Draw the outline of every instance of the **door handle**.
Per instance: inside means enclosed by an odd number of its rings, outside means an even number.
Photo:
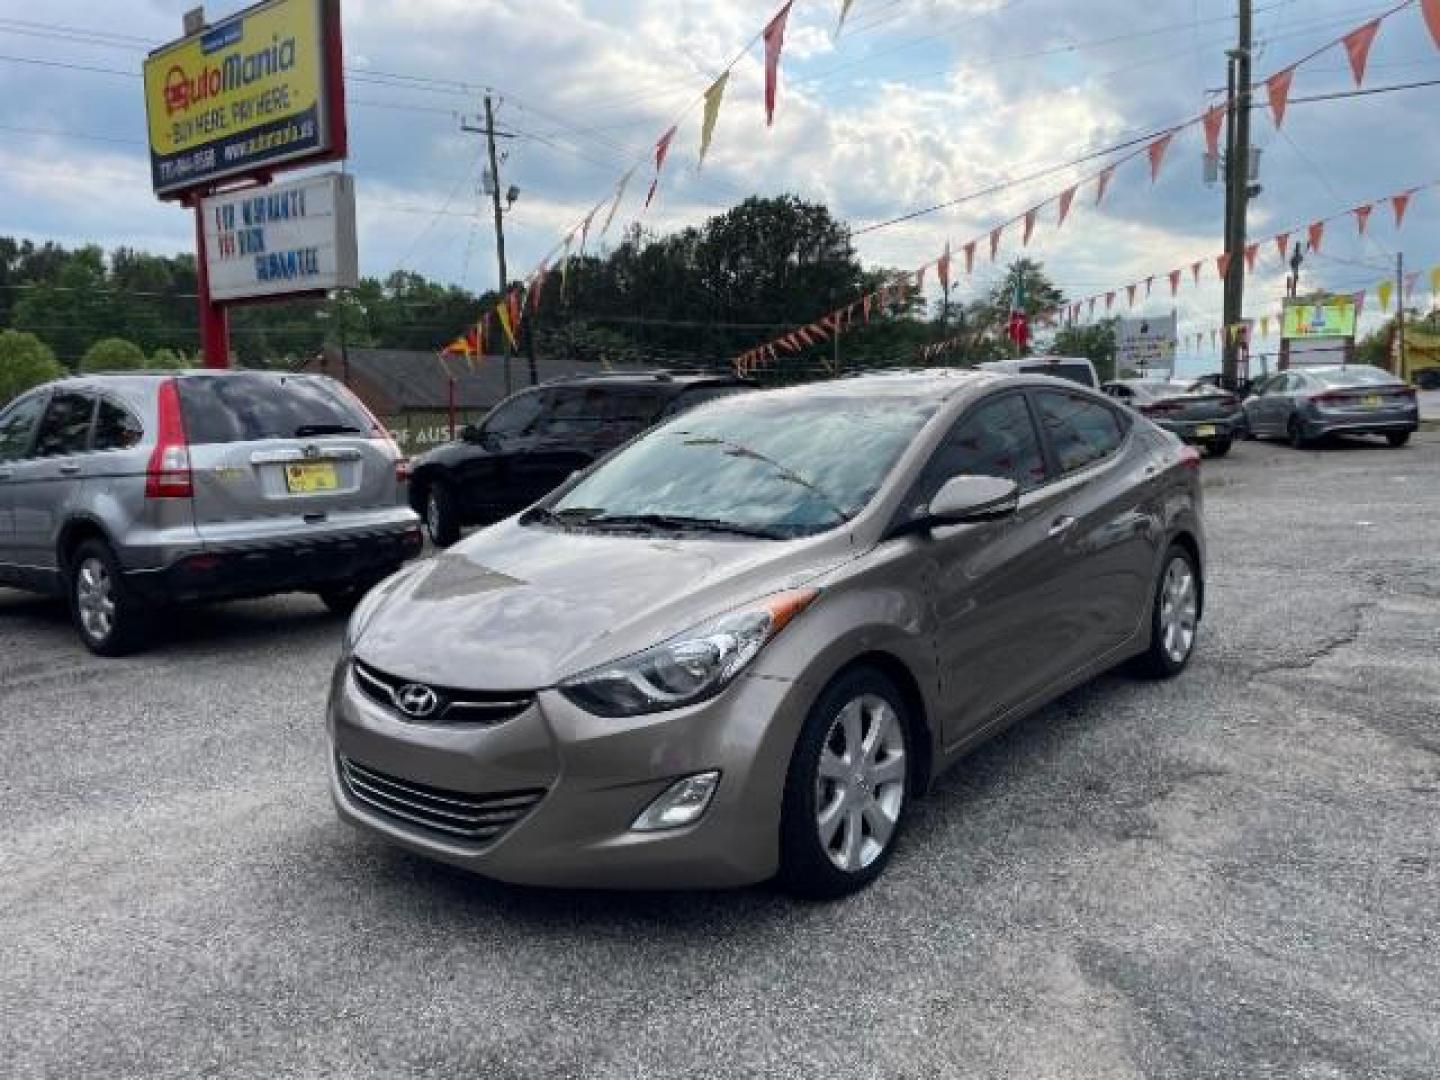
[[[1049,530],[1049,536],[1054,537],[1058,536],[1066,532],[1076,524],[1077,519],[1071,516],[1063,515],[1054,519]]]
[[[61,475],[69,476],[78,475],[81,471],[81,466],[77,464],[64,464],[59,467],[59,471]]]

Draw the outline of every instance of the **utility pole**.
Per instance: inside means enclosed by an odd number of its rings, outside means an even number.
[[[1404,332],[1405,325],[1404,290],[1404,261],[1403,252],[1396,252],[1396,284],[1397,310],[1395,331],[1396,339],[1395,361],[1396,367],[1394,374],[1402,380],[1406,378],[1406,350]]]
[[[1250,139],[1252,36],[1252,0],[1238,0],[1238,40],[1236,48],[1228,53],[1229,63],[1227,129],[1225,248],[1228,260],[1224,291],[1222,374],[1226,386],[1233,389],[1236,384],[1240,351],[1230,329],[1242,320],[1244,299],[1244,251],[1247,240],[1248,203],[1250,196]]]

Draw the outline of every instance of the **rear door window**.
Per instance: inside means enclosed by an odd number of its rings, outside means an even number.
[[[34,457],[53,457],[84,453],[88,449],[95,399],[91,394],[73,391],[60,391],[52,396],[41,423],[34,450]]]
[[[45,406],[46,395],[42,393],[19,400],[0,415],[0,462],[17,460],[28,455],[33,441],[34,434]]]
[[[118,403],[102,396],[97,407],[94,438],[92,446],[95,451],[108,451],[125,449],[138,444],[143,436],[143,427],[135,415]]]
[[[1041,390],[1035,396],[1040,418],[1062,473],[1070,473],[1102,460],[1116,452],[1124,438],[1124,431],[1117,413],[1105,404],[1072,394]]]
[[[589,436],[599,431],[604,421],[610,395],[600,387],[556,389],[553,393],[553,405],[542,427],[543,433],[554,436]]]
[[[215,444],[367,433],[372,425],[337,382],[317,376],[293,376],[281,377],[241,374],[224,376],[188,376],[177,380],[188,440],[196,444]]]

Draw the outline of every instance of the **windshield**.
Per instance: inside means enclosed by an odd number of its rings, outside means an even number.
[[[686,520],[783,538],[806,535],[835,527],[857,514],[872,498],[899,457],[938,407],[936,401],[888,397],[862,401],[848,395],[820,394],[804,398],[782,393],[763,401],[751,394],[734,406],[722,403],[677,419],[649,433],[600,466],[549,509],[569,522],[602,528],[608,519],[647,519],[656,524],[682,528]]]
[[[1314,377],[1326,385],[1340,387],[1388,384],[1397,382],[1394,376],[1378,368],[1366,365],[1359,365],[1340,369],[1321,370],[1313,372]]]

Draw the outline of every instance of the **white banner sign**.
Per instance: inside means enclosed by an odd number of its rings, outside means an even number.
[[[205,254],[211,297],[218,301],[277,296],[354,287],[359,279],[353,177],[336,173],[214,196],[204,200]]]
[[[1177,315],[1173,312],[1168,315],[1145,318],[1120,318],[1116,330],[1118,371],[1132,371],[1148,373],[1172,372],[1178,344]]]

